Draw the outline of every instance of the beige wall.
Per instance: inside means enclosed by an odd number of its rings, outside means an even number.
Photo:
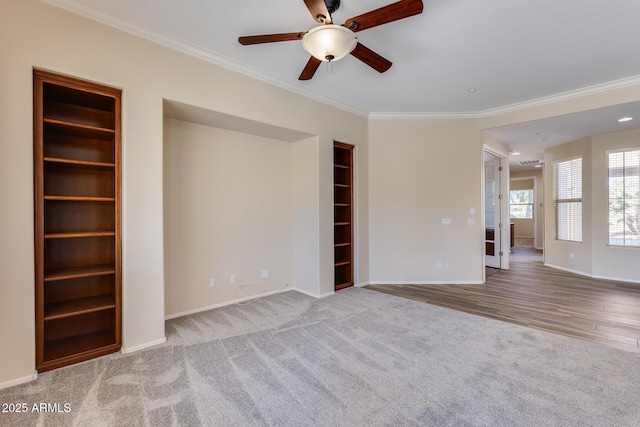
[[[293,213],[292,206],[292,143],[275,140],[171,119],[167,119],[165,130],[164,209],[165,279],[165,315],[169,316],[226,302],[246,296],[275,291],[292,286],[292,271]],[[236,275],[242,295],[229,281],[232,274]],[[263,269],[268,269],[269,278],[260,278]],[[215,288],[209,288],[209,278],[215,278]]]
[[[627,131],[611,133],[593,136],[591,145],[593,162],[592,171],[593,176],[591,189],[592,197],[592,205],[591,226],[593,230],[592,237],[592,257],[593,263],[592,274],[597,277],[601,277],[632,281],[640,283],[640,248],[634,247],[616,247],[608,245],[608,200],[606,151],[611,150],[640,147],[640,130]]]
[[[552,188],[553,176],[553,162],[580,155],[583,157],[583,243],[563,242],[555,240],[553,197],[553,191],[548,191],[545,197],[546,213],[549,225],[546,232],[545,263],[595,277],[636,282],[640,284],[640,265],[637,261],[640,254],[640,249],[608,246],[608,198],[606,152],[614,149],[640,147],[640,130],[635,130],[597,135],[545,150],[545,162],[547,166],[545,173],[545,182],[548,188]],[[573,261],[569,256],[570,251],[574,253]]]
[[[370,280],[375,283],[482,282],[483,243],[481,205],[481,179],[483,151],[482,138],[474,120],[438,119],[372,119],[369,126],[370,140],[370,209]],[[452,225],[442,225],[442,218],[451,218]],[[475,225],[467,225],[468,218],[474,218]],[[475,215],[470,215],[470,208],[475,208]],[[439,259],[443,267],[436,267]]]
[[[318,196],[309,202],[307,217],[298,220],[297,226],[304,222],[310,237],[298,237],[297,248],[306,253],[295,255],[316,260],[316,272],[308,274],[302,287],[317,295],[330,293],[333,287],[332,224],[332,142],[338,140],[356,145],[366,164],[358,176],[358,227],[367,226],[368,182],[366,171],[367,119],[317,102],[162,47],[34,0],[3,2],[0,24],[0,74],[0,92],[4,108],[0,117],[1,170],[0,195],[12,208],[0,211],[0,269],[3,273],[1,285],[0,328],[0,384],[30,377],[34,371],[34,321],[32,131],[32,68],[36,67],[123,88],[123,347],[131,350],[161,341],[164,337],[163,158],[163,98],[317,136],[306,160],[314,172],[308,172],[307,183],[316,187],[298,189],[298,193],[309,190]],[[360,279],[367,282],[366,261],[361,261]],[[359,241],[360,257],[368,257],[366,249]]]
[[[592,212],[593,200],[591,189],[593,176],[592,169],[591,138],[585,138],[545,150],[545,187],[550,189],[545,196],[545,215],[549,224],[545,232],[545,264],[589,275],[592,275],[592,247],[593,243],[592,236]],[[556,239],[554,197],[553,190],[553,179],[554,163],[574,158],[582,155],[583,181],[582,217],[583,225],[582,230],[583,238],[582,242],[561,241]]]

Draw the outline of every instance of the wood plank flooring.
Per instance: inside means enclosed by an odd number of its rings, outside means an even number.
[[[485,285],[368,285],[366,288],[427,303],[580,339],[591,341],[634,352],[640,353],[640,284],[593,279],[543,266],[541,256],[532,249],[514,248],[510,261],[510,270],[500,270],[487,278]]]

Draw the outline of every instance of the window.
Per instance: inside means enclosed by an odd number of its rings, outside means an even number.
[[[554,195],[556,230],[556,239],[561,240],[582,242],[582,157],[566,161],[558,162],[554,164]]]
[[[626,151],[608,152],[608,159],[609,227],[609,244],[621,246],[640,246],[640,171],[640,149]]]
[[[510,190],[510,218],[523,219],[533,219],[534,195],[533,189],[529,189],[525,190]]]

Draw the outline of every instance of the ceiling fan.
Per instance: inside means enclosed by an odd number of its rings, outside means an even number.
[[[358,42],[354,33],[422,13],[423,9],[423,0],[402,0],[346,20],[343,25],[333,25],[331,15],[340,7],[340,0],[303,0],[315,21],[321,24],[306,32],[300,32],[245,36],[239,37],[239,42],[243,45],[248,45],[287,41],[301,40],[304,48],[311,56],[298,80],[307,80],[311,79],[322,62],[332,62],[350,54],[382,74],[392,66],[391,62]]]

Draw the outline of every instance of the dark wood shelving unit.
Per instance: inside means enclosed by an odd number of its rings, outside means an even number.
[[[43,71],[34,70],[34,163],[36,310],[36,369],[41,372],[75,363],[117,351],[121,348],[121,120],[121,90]]]
[[[334,142],[334,281],[335,291],[353,286],[354,282],[354,251],[353,196],[353,146],[338,142]]]

